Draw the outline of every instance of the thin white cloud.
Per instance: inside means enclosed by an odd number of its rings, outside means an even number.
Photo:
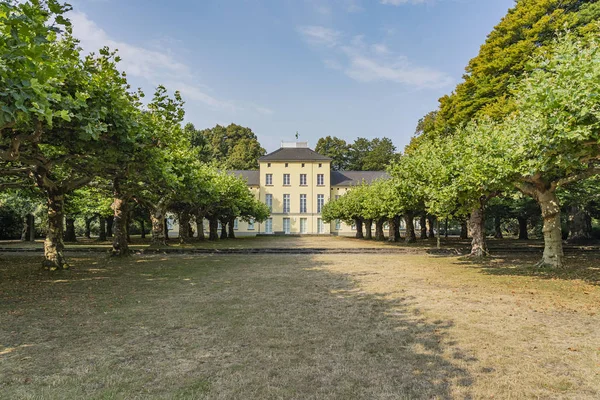
[[[404,56],[395,53],[382,43],[367,44],[363,35],[354,36],[351,40],[342,41],[342,33],[328,28],[317,26],[298,27],[298,30],[306,41],[314,45],[320,45],[328,49],[327,54],[323,62],[327,68],[343,71],[349,77],[360,82],[371,82],[386,81],[421,88],[437,88],[449,86],[453,83],[453,79],[447,74],[432,68],[415,65]]]
[[[74,36],[80,40],[81,46],[84,50],[92,52],[106,46],[113,50],[117,50],[122,60],[118,66],[130,76],[144,79],[154,86],[164,84],[167,88],[180,91],[185,99],[201,103],[213,109],[231,112],[242,110],[234,101],[219,99],[207,93],[208,88],[204,85],[196,83],[196,78],[191,68],[184,63],[177,60],[175,56],[168,51],[161,51],[134,45],[113,39],[101,28],[84,13],[74,11],[68,14],[73,26]],[[265,107],[258,106],[251,109],[255,112],[264,115],[269,115],[273,112]],[[263,112],[268,109],[271,113]],[[165,38],[160,40],[164,43]]]

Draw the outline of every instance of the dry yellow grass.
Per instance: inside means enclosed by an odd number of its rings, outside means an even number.
[[[264,399],[535,398],[595,399],[600,397],[600,297],[597,263],[593,257],[577,258],[577,268],[568,273],[552,274],[519,266],[512,260],[495,259],[481,266],[458,258],[421,254],[135,256],[122,261],[89,254],[71,259],[73,270],[53,275],[39,270],[39,256],[0,255],[0,399],[150,398],[167,399]],[[352,247],[361,242],[334,238],[318,248],[343,243]],[[307,243],[287,238],[289,245],[303,245]]]

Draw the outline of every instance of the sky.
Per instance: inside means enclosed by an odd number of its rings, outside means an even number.
[[[487,35],[514,4],[514,0],[106,0],[71,0],[74,10],[69,14],[76,35],[85,51],[90,52],[106,46],[118,50],[122,60],[119,67],[125,71],[132,86],[142,88],[150,97],[157,85],[162,84],[172,91],[179,90],[186,103],[186,122],[192,122],[198,130],[233,123],[249,127],[256,133],[262,146],[269,152],[279,148],[281,141],[294,141],[296,133],[313,148],[320,137],[337,136],[351,143],[357,138],[390,137],[400,151],[410,140],[420,117],[437,108],[439,97],[450,93],[460,81],[469,60],[477,54]]]

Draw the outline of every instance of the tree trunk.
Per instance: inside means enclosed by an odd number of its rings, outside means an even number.
[[[424,215],[420,217],[420,238],[423,239],[427,239],[427,219],[425,215]]]
[[[375,227],[375,240],[380,241],[384,241],[385,239],[384,231],[383,226],[385,222],[385,219],[381,218],[380,218],[376,220]]]
[[[228,238],[227,231],[227,220],[220,220],[221,226],[221,230],[220,239],[226,239]]]
[[[106,241],[107,239],[106,220],[106,218],[102,216],[99,216],[99,236],[98,240],[101,241]]]
[[[583,210],[577,206],[571,206],[569,214],[569,231],[568,242],[574,243],[581,242],[585,242],[591,240],[592,236],[591,227],[588,220],[590,218],[588,214]]]
[[[75,229],[75,218],[70,217],[66,217],[66,225],[65,238],[65,242],[77,242],[76,234]]]
[[[86,216],[85,221],[85,232],[84,236],[88,239],[91,239],[91,224],[96,217],[94,216],[87,218]]]
[[[130,234],[131,222],[131,212],[127,212],[126,224],[125,227],[126,235],[126,239],[128,244],[131,244],[132,242]],[[127,207],[128,209],[130,208],[128,207]]]
[[[483,205],[476,208],[472,211],[469,221],[469,228],[471,232],[472,237],[471,250],[470,256],[475,257],[483,257],[487,254],[487,250],[485,234],[485,221],[484,210]]]
[[[429,229],[428,238],[433,240],[436,237],[434,225],[436,219],[432,216],[427,216],[427,218]]]
[[[168,222],[168,218],[164,217],[163,220],[163,225],[164,237],[165,241],[168,241],[169,239],[169,231]],[[164,216],[164,213],[163,214]]]
[[[406,235],[405,242],[408,243],[413,243],[417,241],[416,236],[414,228],[414,213],[410,212],[406,212],[404,217],[406,224]]]
[[[495,216],[494,219],[494,227],[495,233],[494,237],[497,239],[502,239],[503,237],[503,235],[501,227],[501,217],[499,216]]]
[[[141,238],[144,239],[146,238],[145,225],[145,220],[143,219],[141,219],[139,220],[140,224],[141,234]]]
[[[61,194],[49,192],[47,201],[48,207],[48,227],[44,244],[44,256],[43,267],[49,270],[68,269],[64,256],[63,229],[64,217],[63,213],[64,207],[64,196]]]
[[[208,218],[209,222],[209,240],[217,240],[219,239],[218,230],[218,218],[216,217],[210,217]]]
[[[399,218],[397,217],[393,217],[395,218],[390,218],[388,221],[389,228],[388,239],[389,242],[397,242],[400,240],[399,229]]]
[[[113,236],[113,230],[114,216],[110,216],[106,218],[107,232],[107,238],[112,238]]]
[[[448,238],[449,234],[448,230],[449,228],[449,220],[446,216],[445,223],[445,238]]]
[[[23,227],[21,239],[23,241],[31,241],[31,242],[35,241],[35,218],[33,214],[27,214],[23,219]]]
[[[112,245],[112,256],[129,256],[128,239],[128,205],[126,200],[119,189],[119,185],[116,181],[114,184],[114,200],[112,206],[114,213],[114,237]]]
[[[355,218],[356,236],[356,238],[361,239],[365,238],[364,237],[363,230],[363,220],[360,218]]]
[[[234,226],[236,217],[233,217],[229,219],[228,224],[228,237],[234,239],[235,239],[235,237]]]
[[[190,213],[186,211],[180,212],[178,217],[179,221],[179,243],[188,243],[190,240],[189,233]]]
[[[364,223],[365,225],[365,237],[367,240],[371,240],[373,239],[372,234],[372,226],[373,220],[371,219],[366,219]]]
[[[159,206],[150,211],[150,218],[152,226],[152,231],[151,246],[156,247],[167,246],[165,235],[165,218],[164,216],[165,212],[164,207]]]
[[[205,238],[204,227],[203,223],[204,219],[204,215],[199,214],[201,213],[196,213],[195,217],[196,223],[197,239],[200,240],[204,240]]]
[[[463,220],[462,222],[461,220],[461,228],[460,239],[466,240],[467,238],[468,240],[468,229],[467,220]]]
[[[519,216],[517,218],[519,226],[519,234],[518,239],[521,240],[527,240],[529,239],[528,234],[528,221],[526,217]]]
[[[554,190],[538,191],[535,196],[541,207],[542,215],[543,219],[544,249],[543,257],[538,266],[546,265],[556,268],[560,268],[564,266],[564,256],[562,240],[561,217],[560,204],[558,199]]]

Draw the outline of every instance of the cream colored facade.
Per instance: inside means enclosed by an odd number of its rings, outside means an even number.
[[[343,173],[331,171],[331,160],[309,149],[307,143],[288,143],[282,145],[281,149],[261,158],[258,171],[233,171],[247,179],[249,187],[261,202],[270,206],[271,215],[267,221],[253,224],[242,221],[237,222],[236,234],[240,236],[262,234],[323,235],[354,235],[356,230],[340,221],[324,223],[321,216],[320,208],[325,204],[348,191],[354,185],[363,181],[384,176],[384,172],[350,172]]]

